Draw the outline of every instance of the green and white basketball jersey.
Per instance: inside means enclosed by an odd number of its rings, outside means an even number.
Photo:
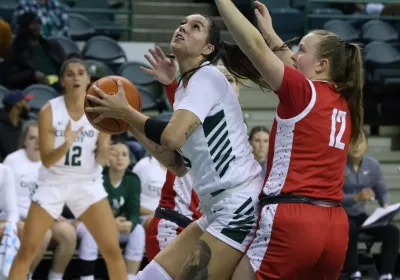
[[[242,186],[255,180],[260,180],[261,167],[254,158],[248,139],[247,131],[239,102],[234,93],[233,89],[225,77],[218,69],[210,64],[199,69],[191,78],[187,86],[180,85],[175,94],[174,110],[189,110],[200,119],[201,123],[189,138],[179,152],[184,156],[187,166],[191,167],[191,174],[195,183],[194,188],[199,197],[203,202],[231,188]]]
[[[64,131],[69,121],[71,121],[71,130],[78,130],[81,126],[83,129],[77,138],[75,142],[64,157],[54,165],[49,168],[47,168],[42,165],[39,170],[39,181],[45,182],[68,183],[85,180],[94,180],[102,178],[101,172],[102,168],[97,162],[95,152],[97,145],[97,141],[99,132],[90,124],[85,114],[77,121],[72,120],[69,115],[64,100],[64,96],[61,96],[49,101],[51,106],[52,116],[52,121],[54,132],[54,149],[65,143]]]

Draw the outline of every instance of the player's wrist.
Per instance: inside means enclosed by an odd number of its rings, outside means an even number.
[[[123,111],[123,118],[124,120],[128,120],[130,116],[136,112],[138,112],[133,107],[128,104],[128,105],[124,107],[122,111]]]
[[[63,145],[65,152],[67,152],[71,147],[73,143],[71,142],[67,139],[65,139],[65,141]]]
[[[273,29],[269,31],[267,35],[264,36],[264,37],[267,41],[269,48],[272,50],[281,48],[285,43]]]

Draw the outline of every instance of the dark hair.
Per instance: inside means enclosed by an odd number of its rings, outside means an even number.
[[[218,61],[213,64],[216,67],[224,67],[226,70],[226,68],[222,61]],[[236,77],[233,75],[227,70],[227,72],[231,75],[235,82],[236,83],[240,83],[240,82],[237,77]]]
[[[74,58],[78,59],[83,60],[83,56],[79,53],[75,52],[74,52],[67,54],[67,55],[65,60],[69,60]]]
[[[270,132],[268,128],[264,126],[256,126],[252,128],[249,134],[249,141],[251,141],[256,133],[260,132],[264,132],[270,134]]]
[[[60,69],[60,76],[62,77],[64,74],[69,64],[74,63],[79,63],[83,65],[87,72],[88,72],[87,66],[85,62],[82,59],[74,57],[72,58],[66,59],[63,63]]]
[[[363,85],[364,81],[363,74],[363,64],[361,50],[359,46],[355,44],[347,43],[337,35],[331,32],[324,30],[317,30],[312,32],[321,37],[321,39],[317,46],[317,53],[320,58],[328,59],[330,67],[330,74],[332,82],[334,83],[339,93],[347,100],[350,112],[352,129],[351,136],[351,143],[357,143],[358,140],[362,133],[364,112],[363,107]]]
[[[214,46],[214,51],[206,57],[205,61],[209,61],[211,65],[214,64],[220,60],[221,60],[228,71],[233,75],[236,80],[248,79],[259,85],[261,87],[269,88],[268,84],[261,75],[248,58],[241,50],[238,45],[228,43],[221,40],[221,33],[219,28],[210,16],[199,14],[208,20],[209,24],[209,31],[208,42]],[[179,83],[180,83],[185,76],[198,70],[207,65],[203,65],[188,71],[182,74]]]
[[[19,139],[19,148],[26,148],[24,147],[24,143],[26,139],[26,138],[31,127],[38,127],[38,122],[35,120],[31,120],[26,123],[25,124],[22,131],[21,135]]]
[[[4,105],[3,110],[7,113],[9,113],[11,111],[15,104],[14,105],[10,105],[6,104],[8,105]]]
[[[35,12],[29,11],[30,12],[26,12],[18,17],[18,25],[19,31],[21,31],[23,32],[27,30],[30,24],[36,20],[40,22],[41,24],[41,20],[40,18]]]
[[[134,162],[134,159],[135,157],[132,152],[129,146],[126,142],[122,137],[117,136],[115,137],[111,137],[111,141],[110,146],[114,145],[118,145],[120,144],[125,145],[128,150],[129,155],[130,163]]]

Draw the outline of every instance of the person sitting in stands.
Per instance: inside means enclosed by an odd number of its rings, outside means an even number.
[[[39,17],[34,12],[28,12],[20,16],[18,21],[19,27],[17,34],[5,60],[5,66],[8,70],[6,73],[6,82],[9,88],[16,89],[24,89],[33,84],[52,84],[59,80],[56,78],[55,80],[50,77],[58,77],[58,73],[65,56],[65,54],[61,47],[57,42],[49,41],[44,38],[40,35],[41,21]]]

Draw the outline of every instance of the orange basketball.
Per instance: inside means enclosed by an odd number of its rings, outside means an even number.
[[[125,93],[127,99],[130,105],[136,110],[141,111],[142,107],[141,98],[140,94],[138,90],[133,83],[132,83],[127,79],[123,77],[117,76],[106,76],[94,82],[90,87],[87,92],[86,97],[88,94],[93,95],[97,95],[93,87],[94,84],[105,93],[112,95],[116,94],[118,91],[118,86],[117,81],[120,80],[123,86]],[[97,118],[98,114],[84,111],[90,123],[97,129],[102,132],[110,134],[119,134],[125,132],[128,128],[128,124],[124,120],[109,118],[104,119],[98,123],[93,123],[93,119]],[[85,108],[90,107],[94,107],[98,105],[95,104],[86,98],[85,99]]]

